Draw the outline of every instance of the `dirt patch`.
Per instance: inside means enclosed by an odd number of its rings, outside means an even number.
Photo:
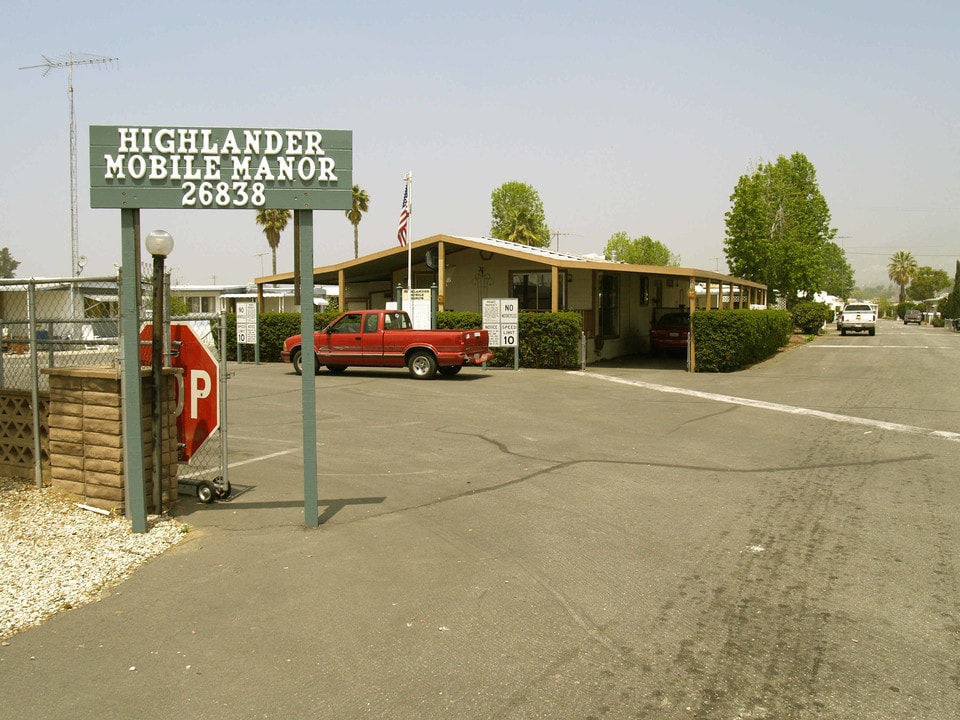
[[[812,340],[813,336],[793,334],[789,338],[787,344],[780,348],[778,352],[784,352],[789,350],[806,344]]]

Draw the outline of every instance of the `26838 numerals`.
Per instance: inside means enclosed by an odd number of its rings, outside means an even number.
[[[216,183],[204,181],[198,184],[193,182],[185,182],[180,186],[183,192],[182,205],[186,207],[244,207],[250,205],[257,207],[261,207],[266,203],[264,183],[260,182],[249,183],[245,182],[236,182],[230,183],[223,181]]]

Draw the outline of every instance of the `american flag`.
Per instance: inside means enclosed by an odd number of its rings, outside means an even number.
[[[403,247],[407,247],[407,227],[410,214],[408,201],[409,183],[405,187],[397,235],[399,243]]]

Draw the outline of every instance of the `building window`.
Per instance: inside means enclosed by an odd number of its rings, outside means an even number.
[[[605,337],[619,337],[619,275],[603,273],[599,278],[600,297],[599,301],[600,319],[599,317],[600,334]]]
[[[101,296],[84,296],[84,317],[89,318],[119,318],[119,302],[113,299],[107,299]]]
[[[188,296],[187,300],[189,307],[190,314],[217,314],[216,303],[216,298],[211,296]]]
[[[552,272],[513,272],[511,278],[511,285],[513,294],[518,300],[520,310],[529,310],[550,311],[552,307]],[[566,308],[565,287],[565,274],[560,272],[558,277],[559,289],[559,309]]]
[[[645,276],[640,276],[639,287],[639,301],[640,305],[645,306],[649,304],[650,298],[650,288],[649,277],[644,275]]]

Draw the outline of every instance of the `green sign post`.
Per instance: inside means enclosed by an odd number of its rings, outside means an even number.
[[[91,208],[120,208],[122,261],[121,304],[123,419],[126,441],[124,453],[128,512],[134,532],[146,532],[146,501],[143,444],[129,440],[143,437],[139,339],[140,325],[140,209],[293,209],[295,231],[301,236],[299,262],[311,272],[301,274],[300,297],[313,298],[313,210],[349,210],[352,206],[352,131],[339,130],[137,126],[90,126],[90,176]],[[318,526],[316,396],[313,371],[305,357],[302,385],[305,526]],[[301,328],[305,337],[311,335],[314,322],[314,305],[310,301],[302,307]]]

